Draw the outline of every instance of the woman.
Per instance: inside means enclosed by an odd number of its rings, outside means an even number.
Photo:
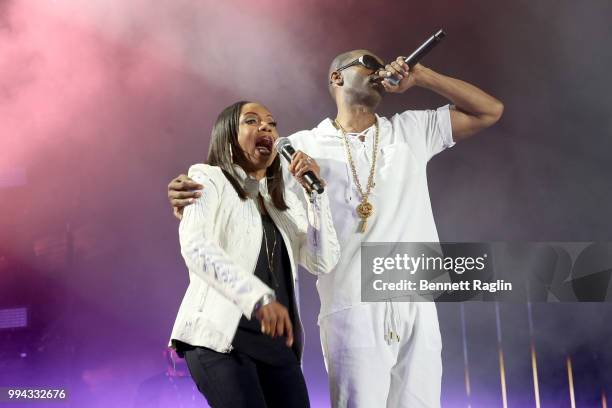
[[[178,313],[170,342],[185,359],[195,382],[212,407],[309,407],[308,396],[300,365],[302,349],[301,328],[296,301],[297,291],[295,284],[298,262],[314,274],[327,273],[335,266],[340,252],[329,209],[326,193],[310,198],[308,218],[302,204],[294,194],[284,189],[280,160],[273,146],[278,137],[276,123],[268,110],[258,103],[238,102],[226,108],[218,117],[213,129],[207,165],[197,164],[190,168],[189,176],[205,188],[194,204],[185,208],[179,230],[181,251],[189,270],[190,283]],[[302,175],[309,170],[319,175],[318,164],[299,151],[293,158],[291,168],[296,179],[305,186]]]

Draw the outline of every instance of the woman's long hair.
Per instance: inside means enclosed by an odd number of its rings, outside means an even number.
[[[242,200],[246,200],[248,196],[246,192],[238,180],[240,179],[236,173],[233,165],[246,162],[246,158],[238,142],[238,137],[239,121],[241,110],[244,105],[251,102],[245,101],[239,101],[227,107],[219,114],[214,125],[211,136],[211,141],[208,155],[207,164],[220,167],[226,177]],[[278,154],[266,171],[268,191],[276,208],[283,211],[288,209],[283,195],[284,187],[281,164],[279,155]]]

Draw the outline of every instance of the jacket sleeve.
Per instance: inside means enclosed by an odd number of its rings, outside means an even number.
[[[245,270],[234,262],[218,243],[213,234],[213,226],[215,226],[217,209],[222,205],[220,198],[220,181],[211,174],[210,167],[201,164],[190,167],[189,176],[195,181],[203,185],[204,189],[200,198],[196,199],[195,203],[185,207],[179,229],[179,236],[182,255],[190,272],[195,274],[217,290],[238,306],[246,317],[250,320],[255,303],[265,294],[274,292],[254,275]]]
[[[298,263],[304,267],[310,272],[316,275],[330,273],[336,265],[340,256],[340,248],[333,223],[327,193],[316,195],[312,199],[307,196],[307,211],[304,210],[303,204],[292,191],[287,188],[285,197],[290,210],[291,217],[295,223],[299,250]]]

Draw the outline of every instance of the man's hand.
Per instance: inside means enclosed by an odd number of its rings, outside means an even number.
[[[288,167],[288,169],[295,178],[304,188],[308,192],[310,192],[310,188],[304,178],[304,174],[308,171],[312,171],[315,175],[321,182],[322,185],[325,186],[325,182],[320,176],[320,168],[315,160],[310,157],[303,152],[298,150],[293,156],[290,164]]]
[[[395,76],[400,79],[399,85],[392,85],[388,80],[384,79],[382,84],[387,92],[394,93],[402,93],[414,85],[433,91],[452,102],[453,106],[450,111],[452,135],[455,142],[465,139],[494,124],[501,118],[504,108],[503,104],[498,100],[475,86],[463,81],[440,74],[419,64],[409,69],[401,56],[378,72],[379,76],[385,78]]]
[[[168,198],[173,208],[174,216],[181,220],[182,216],[182,212],[184,207],[193,203],[196,198],[200,197],[202,193],[195,190],[202,190],[203,186],[195,182],[185,174],[181,174],[170,182],[168,185]]]
[[[379,71],[378,75],[384,78],[395,77],[401,81],[396,85],[393,85],[389,80],[385,79],[381,82],[386,91],[390,93],[402,93],[414,86],[417,85],[418,77],[421,71],[425,69],[421,64],[416,64],[411,70],[405,62],[404,58],[400,56],[394,61],[389,64],[387,64],[384,70]]]
[[[276,301],[274,301],[264,306],[255,312],[255,316],[261,323],[261,332],[273,338],[280,336],[286,335],[286,346],[291,347],[293,343],[293,330],[292,325],[287,308]]]

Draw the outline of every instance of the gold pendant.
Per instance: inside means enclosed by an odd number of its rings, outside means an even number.
[[[356,208],[357,213],[360,218],[367,218],[371,216],[373,212],[373,208],[372,204],[367,201],[363,201],[363,202],[359,204]]]
[[[360,223],[359,230],[360,233],[365,233],[367,225],[367,218],[363,218]]]
[[[361,224],[359,228],[359,232],[364,233],[366,229],[367,225],[367,220],[373,213],[373,208],[372,204],[365,200],[356,207],[357,214],[361,219]]]

